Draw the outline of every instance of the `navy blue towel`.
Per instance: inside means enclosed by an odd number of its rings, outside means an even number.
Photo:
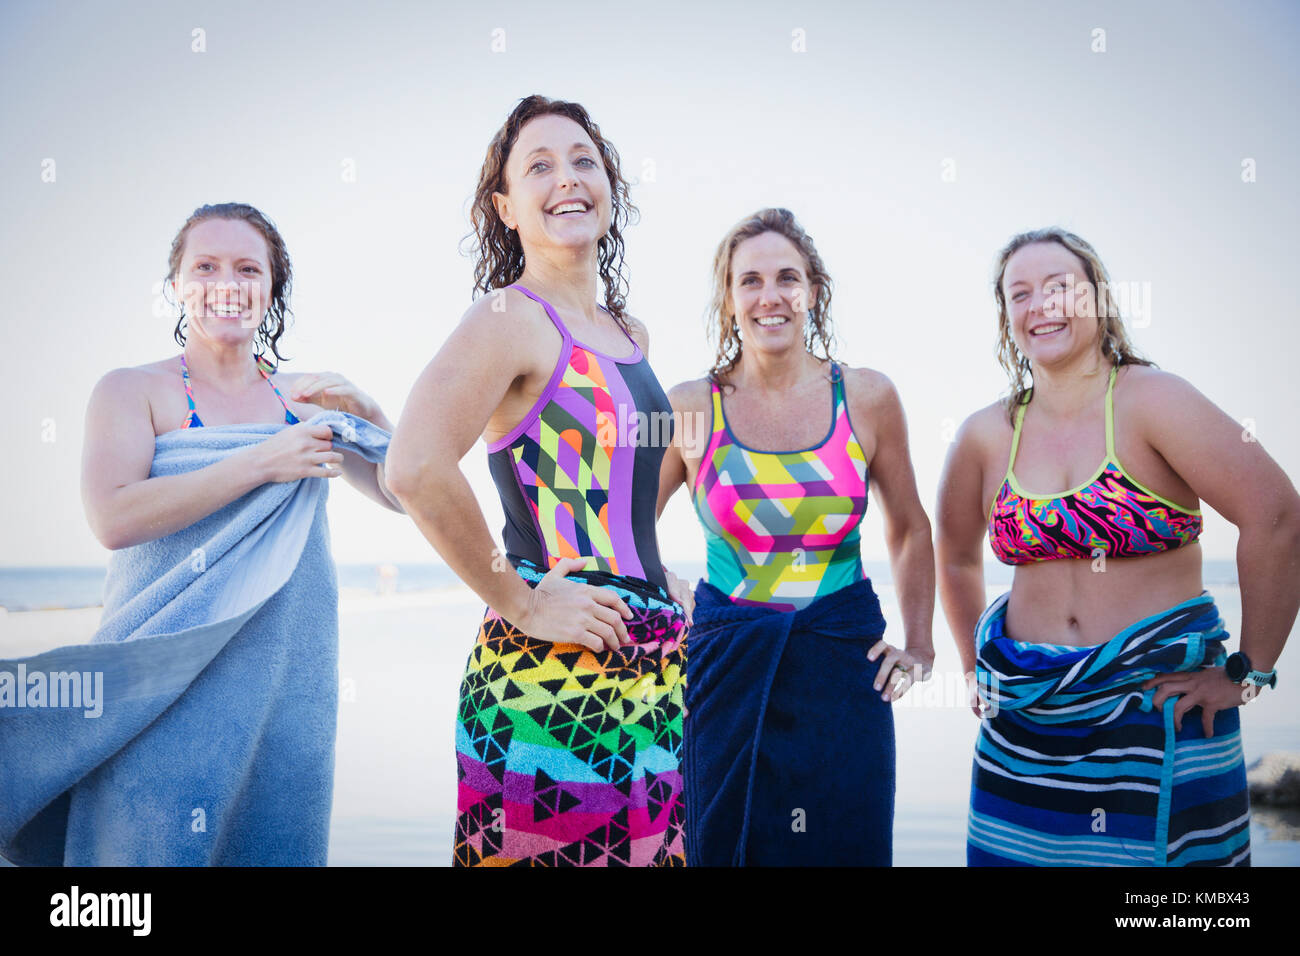
[[[703,580],[698,586],[688,646],[689,656],[683,768],[686,799],[688,866],[823,865],[891,865],[895,780],[895,749],[892,708],[872,686],[879,664],[866,659],[867,652],[882,636],[886,625],[869,579],[863,579],[794,612],[734,603],[721,591]]]

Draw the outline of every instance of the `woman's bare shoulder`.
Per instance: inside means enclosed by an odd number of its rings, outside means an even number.
[[[884,372],[868,367],[854,367],[841,362],[836,363],[842,372],[850,393],[855,393],[864,403],[873,404],[898,392],[891,379]]]
[[[128,395],[132,393],[147,393],[172,376],[179,378],[180,372],[178,360],[175,356],[135,366],[125,366],[114,368],[104,373],[96,383],[95,391],[102,395],[106,393],[118,396]]]
[[[678,383],[668,390],[667,394],[673,408],[680,411],[698,411],[707,410],[711,404],[711,383],[708,377]]]
[[[971,453],[990,460],[1005,454],[1011,439],[1012,430],[1005,401],[999,399],[969,414],[957,428],[952,439],[955,450],[963,454]]]

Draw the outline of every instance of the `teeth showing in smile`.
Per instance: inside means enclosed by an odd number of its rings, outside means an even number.
[[[211,313],[220,317],[239,317],[242,313],[242,309],[237,305],[213,304],[208,307]]]
[[[1030,334],[1036,336],[1050,334],[1065,328],[1065,323],[1056,323],[1037,327]]]
[[[552,210],[552,215],[562,215],[570,213],[585,213],[588,207],[583,203],[579,202],[563,203]]]
[[[754,319],[760,326],[767,327],[773,327],[784,323],[788,320],[783,316],[759,316]]]

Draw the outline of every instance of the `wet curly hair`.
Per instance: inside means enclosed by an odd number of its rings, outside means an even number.
[[[708,334],[717,344],[715,361],[707,376],[710,380],[716,382],[735,367],[741,358],[742,344],[733,306],[727,307],[732,278],[731,265],[735,249],[744,240],[769,232],[781,234],[798,249],[805,261],[808,282],[817,288],[817,296],[808,309],[805,327],[805,348],[816,356],[815,346],[820,346],[822,360],[830,360],[836,339],[830,315],[833,283],[811,238],[787,208],[764,208],[731,227],[716,249],[713,266],[713,292],[708,313]]]
[[[177,233],[171,245],[164,287],[178,275],[188,234],[198,223],[211,219],[237,220],[246,222],[258,231],[266,241],[272,274],[272,286],[268,309],[257,329],[255,351],[257,360],[273,371],[276,364],[286,359],[278,352],[277,343],[286,330],[287,320],[293,315],[289,304],[292,282],[292,266],[283,238],[270,219],[253,206],[243,203],[228,202],[201,206],[192,213]],[[174,333],[174,340],[184,348],[186,318],[183,296],[181,302],[171,304],[180,310]],[[264,356],[268,350],[278,361],[273,364]]]
[[[599,240],[597,252],[598,273],[604,288],[605,307],[624,328],[628,327],[625,318],[627,283],[625,274],[623,229],[636,221],[639,214],[630,199],[628,183],[621,172],[619,154],[580,104],[533,95],[520,100],[489,143],[472,202],[471,217],[473,232],[465,238],[472,243],[465,252],[475,259],[474,293],[487,293],[515,283],[525,270],[523,249],[517,232],[506,229],[491,198],[494,192],[507,193],[506,165],[522,126],[536,117],[553,114],[567,117],[581,126],[596,146],[602,160],[611,191],[611,218],[609,232]]]
[[[1032,397],[1032,364],[1015,343],[1003,283],[1009,259],[1021,248],[1034,243],[1056,243],[1076,256],[1084,266],[1086,281],[1093,287],[1099,324],[1097,341],[1102,357],[1109,366],[1156,364],[1139,354],[1129,338],[1114,295],[1110,277],[1096,250],[1086,241],[1065,229],[1053,226],[1020,233],[1010,239],[997,255],[992,284],[998,315],[998,335],[997,358],[1009,378],[1010,390],[1005,403],[1009,419],[1014,424],[1015,408]]]

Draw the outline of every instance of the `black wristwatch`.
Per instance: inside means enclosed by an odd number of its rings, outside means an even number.
[[[1276,688],[1276,668],[1266,673],[1254,670],[1249,657],[1241,652],[1236,652],[1228,656],[1225,665],[1225,670],[1229,679],[1236,683],[1243,683],[1248,682],[1258,687]]]

